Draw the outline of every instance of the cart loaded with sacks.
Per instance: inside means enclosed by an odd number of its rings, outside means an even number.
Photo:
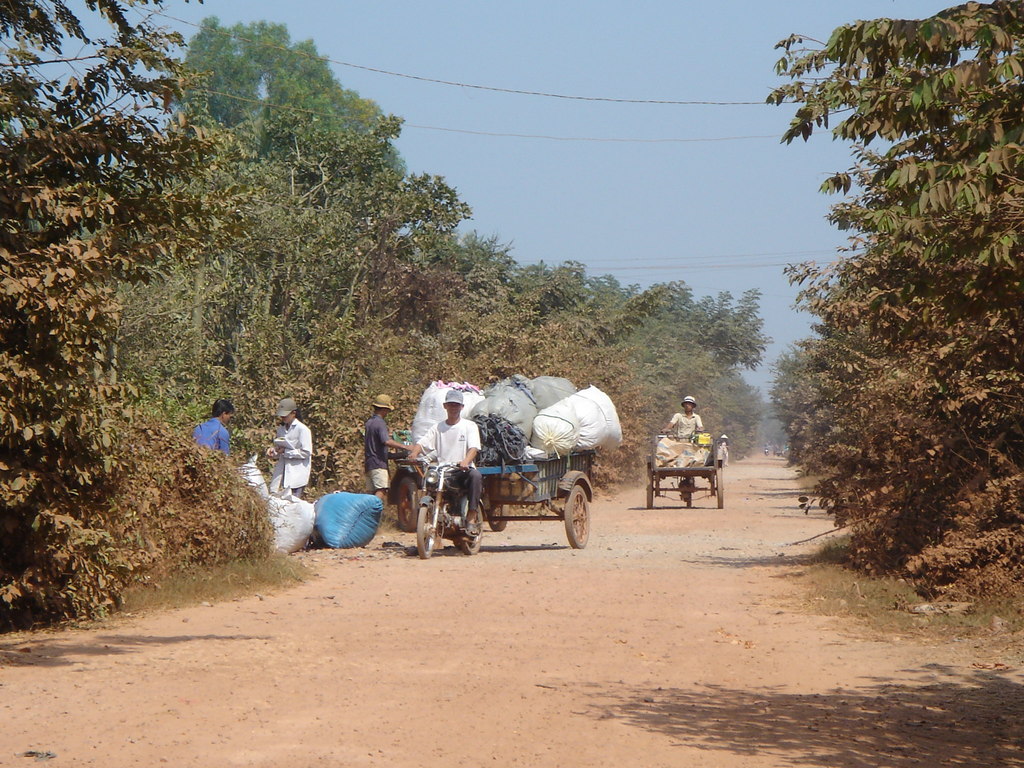
[[[723,474],[724,452],[720,451],[721,441],[713,440],[710,432],[696,432],[691,440],[676,440],[665,435],[657,435],[652,441],[652,449],[647,459],[646,509],[654,508],[654,498],[678,495],[687,507],[692,507],[694,498],[714,498],[719,509],[724,508],[724,479]]]

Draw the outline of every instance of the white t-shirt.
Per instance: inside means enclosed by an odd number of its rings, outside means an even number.
[[[450,425],[445,421],[441,421],[430,428],[427,432],[418,442],[426,452],[435,451],[438,463],[459,463],[463,461],[470,449],[480,450],[481,446],[480,434],[477,424],[470,420],[461,418],[455,425]]]

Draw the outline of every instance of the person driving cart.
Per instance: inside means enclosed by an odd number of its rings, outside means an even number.
[[[411,447],[407,460],[416,460],[422,451],[435,452],[438,463],[455,463],[464,471],[468,492],[468,509],[467,533],[474,536],[479,533],[479,505],[482,493],[482,476],[475,466],[474,461],[481,447],[479,429],[475,422],[461,418],[464,402],[462,391],[451,389],[446,394],[443,405],[447,418],[431,427],[419,441]]]
[[[663,429],[665,434],[677,440],[692,440],[695,432],[703,432],[704,428],[701,418],[695,411],[697,404],[695,398],[691,396],[685,396],[681,402],[684,412],[674,414],[670,422]]]

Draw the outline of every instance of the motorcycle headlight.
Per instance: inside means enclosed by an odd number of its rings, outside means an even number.
[[[436,468],[432,468],[427,471],[425,478],[426,487],[436,488],[439,480],[439,473]]]

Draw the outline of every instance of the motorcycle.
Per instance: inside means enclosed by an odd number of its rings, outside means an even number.
[[[455,463],[429,464],[423,473],[421,490],[425,493],[419,504],[417,516],[417,553],[422,560],[431,556],[440,539],[451,539],[465,555],[477,554],[481,548],[482,532],[478,521],[474,532],[470,532],[468,489],[463,481],[464,471]]]

